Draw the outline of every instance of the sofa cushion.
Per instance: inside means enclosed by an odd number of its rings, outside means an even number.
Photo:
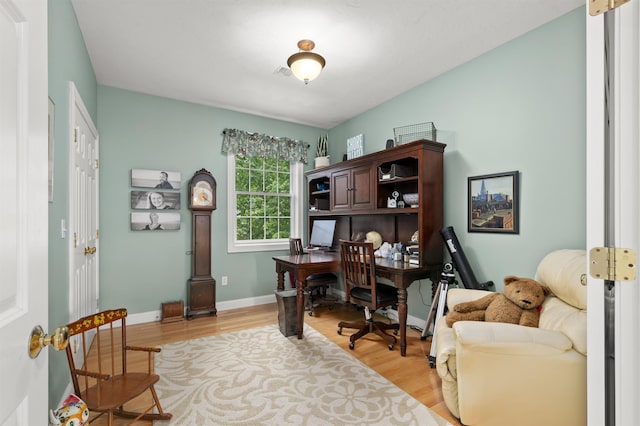
[[[587,314],[585,310],[581,310],[567,304],[555,296],[548,296],[542,306],[542,311],[540,317],[539,327],[550,330],[555,330],[560,332],[567,336],[571,341],[575,350],[583,355],[587,356]]]
[[[585,250],[577,250],[565,249],[551,252],[542,259],[536,271],[535,279],[541,283],[549,286],[553,294],[570,305],[582,310],[586,310],[587,306],[587,295],[586,286],[582,285],[581,279],[587,268],[587,259]]]

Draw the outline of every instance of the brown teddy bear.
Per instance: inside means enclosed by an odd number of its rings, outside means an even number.
[[[532,279],[513,276],[507,276],[504,280],[504,292],[489,294],[477,300],[473,301],[460,303],[454,306],[452,311],[445,316],[447,325],[451,327],[455,322],[467,320],[474,321],[500,322],[517,324],[532,327],[538,327],[540,315],[541,305],[550,291],[549,287],[543,285]]]

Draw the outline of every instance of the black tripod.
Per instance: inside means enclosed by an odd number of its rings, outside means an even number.
[[[435,331],[435,327],[437,323],[444,315],[448,290],[450,285],[457,285],[452,263],[445,263],[442,271],[440,280],[433,298],[433,302],[424,328],[422,333],[421,340],[425,340],[428,335],[434,336]],[[436,344],[434,339],[432,338],[430,353],[428,357],[431,369],[435,366],[436,354]],[[429,332],[430,327],[433,326],[433,331]]]
[[[457,284],[454,273],[454,266],[458,273],[465,288],[472,289],[487,290],[494,285],[492,281],[488,281],[483,283],[479,283],[474,274],[471,268],[464,252],[452,227],[446,227],[441,230],[441,235],[451,256],[452,262],[444,265],[440,281],[433,298],[433,302],[421,338],[423,341],[429,334],[429,329],[433,324],[433,336],[437,322],[444,314],[449,286],[453,284]],[[428,357],[431,368],[435,366],[436,345],[434,340],[432,339],[430,354]]]

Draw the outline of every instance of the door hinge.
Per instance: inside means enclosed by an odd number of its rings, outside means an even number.
[[[624,248],[595,247],[590,250],[590,274],[593,278],[614,281],[631,281],[636,279],[636,254],[632,249]]]
[[[74,143],[77,143],[78,141],[78,130],[80,130],[76,127],[75,129],[74,127]]]
[[[630,0],[589,0],[589,14],[592,16],[596,16],[613,9],[617,8],[623,4],[628,2]]]
[[[99,159],[96,159],[95,162],[95,169],[99,169]]]
[[[74,232],[73,237],[73,245],[74,249],[77,248],[77,236],[76,232]]]
[[[96,229],[96,239],[99,239],[100,233],[99,229]]]

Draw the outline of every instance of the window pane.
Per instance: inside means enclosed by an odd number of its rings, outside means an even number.
[[[265,204],[263,196],[251,196],[251,216],[258,216],[263,217],[264,215],[264,204]]]
[[[236,168],[248,168],[250,165],[250,161],[249,157],[243,157],[237,156],[235,157],[236,163]]]
[[[245,169],[237,169],[236,172],[236,186],[235,184],[236,191],[249,191],[249,170]]]
[[[249,157],[249,167],[253,169],[263,169],[263,159],[260,157]]]
[[[264,160],[264,169],[269,171],[273,171],[277,170],[278,166],[278,159],[268,158]]]
[[[237,203],[237,216],[250,216],[251,197],[248,195],[238,195],[236,205]]]
[[[250,231],[250,218],[241,218],[237,220],[237,225],[236,240],[251,240]]]
[[[287,194],[289,193],[290,185],[290,175],[287,173],[279,173],[278,176],[278,188],[277,192],[279,193],[283,193]]]
[[[288,218],[284,218],[280,220],[280,238],[287,238],[287,240],[290,236],[290,219]]]
[[[273,196],[267,196],[266,199],[266,216],[274,217],[278,217],[279,213],[278,205],[278,201],[279,197]]]
[[[291,199],[288,197],[278,197],[279,207],[280,216],[291,216]]]
[[[264,183],[263,181],[264,177],[264,173],[265,172],[252,170],[251,174],[250,185],[250,191],[255,192],[264,192]]]
[[[264,176],[265,178],[265,192],[276,193],[278,192],[278,177],[279,173],[275,172],[265,172]]]
[[[289,173],[290,171],[290,165],[289,161],[281,159],[278,159],[278,169],[279,171]]]
[[[264,219],[262,218],[255,218],[251,220],[251,227],[252,239],[264,239]]]
[[[276,239],[280,238],[279,235],[278,224],[279,226],[279,220],[276,218],[267,218],[266,221],[266,238],[269,239]]]

